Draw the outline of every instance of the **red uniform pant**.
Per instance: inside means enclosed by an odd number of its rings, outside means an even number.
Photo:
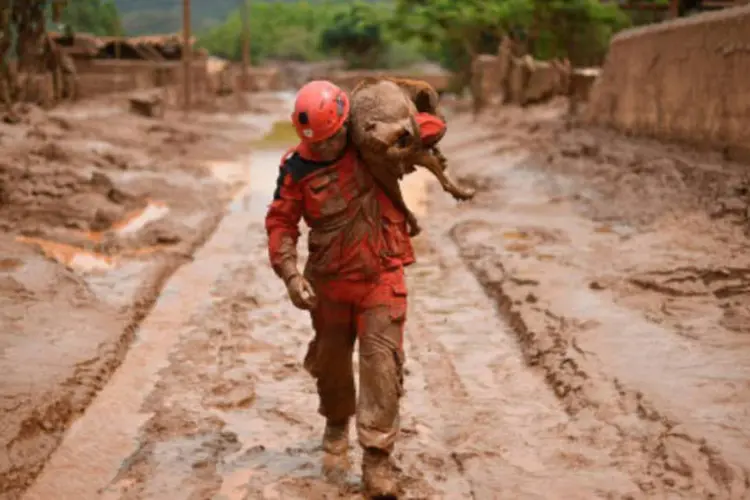
[[[319,303],[311,313],[315,336],[310,343],[304,364],[305,368],[316,380],[320,403],[319,411],[328,421],[341,422],[356,414],[358,440],[363,447],[380,449],[388,452],[392,450],[399,428],[399,402],[403,392],[403,330],[406,317],[407,297],[403,269],[383,273],[375,283],[344,281],[329,281],[314,284]],[[359,398],[357,402],[352,362],[354,344],[359,338]]]

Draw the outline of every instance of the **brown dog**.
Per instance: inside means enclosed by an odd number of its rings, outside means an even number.
[[[433,87],[424,81],[389,78],[365,78],[353,89],[351,97],[351,112],[352,138],[366,166],[396,206],[406,214],[411,237],[417,235],[421,230],[415,216],[405,204],[399,182],[404,175],[414,172],[418,164],[427,168],[439,181],[444,190],[458,200],[472,199],[474,191],[459,187],[446,175],[447,161],[436,146],[442,136],[433,139],[429,145],[421,142],[419,129],[414,117],[418,113],[428,113],[443,118],[438,109],[439,96]]]

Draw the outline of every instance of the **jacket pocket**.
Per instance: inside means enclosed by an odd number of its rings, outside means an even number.
[[[310,211],[313,216],[319,216],[323,217],[332,215],[340,212],[346,209],[347,204],[337,183],[338,175],[334,174],[330,174],[320,175],[308,181],[306,188],[306,208]]]

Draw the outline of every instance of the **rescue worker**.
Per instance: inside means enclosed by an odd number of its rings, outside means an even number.
[[[310,311],[314,333],[304,360],[304,368],[316,379],[320,413],[326,420],[323,442],[323,471],[330,479],[341,480],[349,467],[349,421],[355,415],[359,443],[363,448],[362,477],[365,490],[371,498],[397,498],[398,490],[390,459],[399,428],[399,401],[403,391],[403,335],[407,306],[404,268],[415,261],[404,214],[398,211],[363,166],[348,135],[349,98],[338,86],[326,81],[313,81],[303,86],[297,94],[292,120],[301,142],[283,156],[274,196],[266,217],[270,261],[275,272],[285,283],[291,301],[296,307]],[[298,268],[296,247],[301,219],[311,228],[308,238],[309,257],[302,273]],[[359,397],[356,401],[352,361],[354,344],[359,339]],[[446,126],[438,118],[421,115],[416,122],[426,131]]]

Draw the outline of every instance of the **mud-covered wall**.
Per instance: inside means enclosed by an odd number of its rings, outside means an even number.
[[[593,90],[586,117],[594,123],[612,126],[625,132],[652,136],[662,139],[682,141],[715,148],[723,148],[731,158],[750,159],[750,5],[714,12],[626,31],[613,38],[600,79]]]
[[[93,59],[76,61],[79,85],[79,94],[81,98],[87,98],[114,92],[121,92],[177,85],[182,82],[183,66],[182,61],[170,61],[158,62],[138,60],[119,60]],[[208,85],[207,61],[200,59],[192,62],[191,69],[194,90],[202,89]]]

